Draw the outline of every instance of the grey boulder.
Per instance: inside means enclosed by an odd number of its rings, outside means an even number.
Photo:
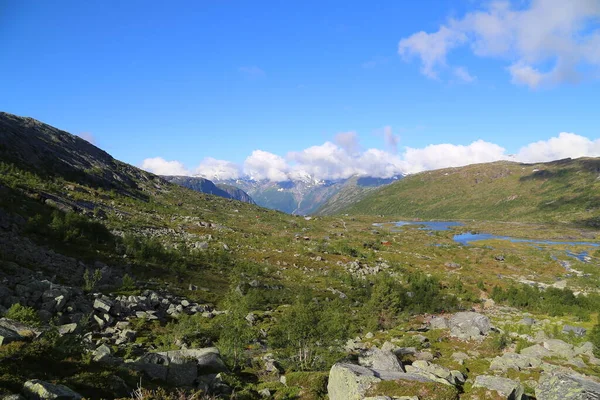
[[[83,397],[66,386],[53,384],[39,380],[31,380],[26,382],[23,387],[23,393],[26,398],[30,400],[73,400],[79,400]]]
[[[556,371],[543,374],[539,384],[535,391],[537,400],[596,400],[600,399],[600,384],[582,375],[577,374],[570,371]]]
[[[485,375],[481,375],[476,377],[473,387],[478,389],[478,387],[497,392],[501,396],[509,400],[522,400],[524,393],[524,387],[518,382],[507,378]]]

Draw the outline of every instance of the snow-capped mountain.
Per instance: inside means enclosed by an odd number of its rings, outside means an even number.
[[[353,177],[347,179],[327,180],[319,180],[304,172],[299,171],[288,175],[288,180],[277,182],[265,180],[256,180],[249,176],[236,179],[220,180],[212,177],[216,184],[225,184],[237,187],[249,194],[258,205],[292,214],[305,215],[316,213],[329,199],[341,190],[351,184],[357,188],[357,193],[364,189],[382,186],[393,182],[403,176],[396,176],[391,178]]]

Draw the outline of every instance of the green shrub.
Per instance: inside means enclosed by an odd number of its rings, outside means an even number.
[[[22,322],[22,323],[33,326],[40,326],[40,320],[35,310],[31,307],[23,306],[19,303],[15,303],[9,308],[5,314],[6,318]]]
[[[326,369],[334,363],[339,355],[338,349],[342,341],[347,337],[349,326],[347,313],[342,303],[338,300],[322,304],[316,302],[309,291],[306,290],[299,295],[294,304],[286,308],[271,330],[269,337],[270,343],[289,364],[289,368],[303,370],[313,370]]]

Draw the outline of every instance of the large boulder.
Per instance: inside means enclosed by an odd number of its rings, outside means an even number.
[[[569,359],[573,358],[576,354],[575,353],[574,346],[561,340],[557,339],[549,339],[543,342],[543,346],[548,350],[553,353],[554,356],[557,356],[562,358]]]
[[[199,375],[211,373],[228,372],[228,369],[221,358],[219,350],[215,347],[208,347],[210,348],[194,349],[186,349],[157,353],[167,357],[171,360],[175,360],[190,359],[195,361],[199,370]]]
[[[328,385],[328,394],[330,400],[362,400],[370,387],[378,382],[386,380],[405,381],[433,382],[424,376],[396,371],[374,370],[358,365],[347,363],[337,363],[330,370]]]
[[[192,386],[199,375],[215,374],[221,372],[227,372],[228,370],[221,358],[217,348],[211,347],[212,348],[194,349],[187,349],[155,353],[148,353],[133,363],[131,364],[131,368],[144,372],[151,378],[160,380],[176,386]]]
[[[581,327],[577,327],[569,325],[564,325],[562,331],[563,333],[567,334],[572,333],[576,336],[578,337],[582,337],[586,335],[587,330],[585,328]]]
[[[359,357],[359,365],[367,367],[376,370],[383,370],[404,372],[403,366],[396,355],[391,351],[381,350],[377,348],[373,348]]]
[[[32,380],[25,382],[23,388],[23,394],[28,400],[78,400],[82,399],[82,396],[65,386],[53,384],[39,380]]]
[[[577,374],[571,371],[556,371],[543,374],[535,391],[537,400],[596,400],[600,399],[600,383],[594,381],[582,375]]]
[[[524,393],[524,387],[518,382],[507,378],[485,375],[481,375],[476,377],[473,388],[484,388],[488,390],[495,391],[504,398],[508,400],[522,400]]]
[[[529,347],[522,349],[520,353],[522,355],[531,357],[541,359],[545,357],[549,357],[553,355],[553,353],[549,350],[543,346],[538,344],[536,344]]]
[[[501,357],[497,357],[493,359],[490,365],[490,370],[496,370],[505,372],[509,369],[514,369],[518,371],[524,369],[532,367],[539,367],[543,362],[538,358],[521,354],[513,353],[504,353]]]
[[[328,385],[328,394],[330,400],[361,400],[371,385],[382,380],[376,376],[374,371],[365,367],[353,364],[341,363],[334,364],[330,371]]]
[[[450,335],[463,340],[477,339],[481,339],[491,331],[492,327],[488,317],[479,313],[473,312],[459,312],[450,317],[448,324],[451,331]]]

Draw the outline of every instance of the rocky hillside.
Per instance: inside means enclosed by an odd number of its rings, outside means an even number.
[[[429,232],[412,226],[389,230],[382,219],[365,216],[303,218],[187,189],[118,161],[81,139],[32,119],[3,114],[0,137],[0,397],[35,399],[127,398],[150,399],[394,399],[565,399],[577,392],[592,399],[600,396],[600,326],[597,313],[600,308],[600,251],[588,247],[532,246],[525,242],[488,241],[480,245],[456,245],[453,231]],[[468,223],[461,230],[488,229],[554,239],[598,243],[600,232],[556,225]]]
[[[371,193],[356,203],[341,209],[340,213],[382,215],[409,218],[434,219],[465,219],[511,221],[564,222],[600,227],[600,158],[583,158],[574,160],[570,159],[538,164],[523,164],[511,162],[498,162],[424,172],[406,177],[400,181]]]
[[[216,185],[211,181],[207,179],[199,177],[179,176],[162,176],[162,178],[168,181],[198,192],[219,196],[224,198],[237,200],[251,204],[255,204],[252,198],[242,190],[232,186],[220,184],[221,185]]]

